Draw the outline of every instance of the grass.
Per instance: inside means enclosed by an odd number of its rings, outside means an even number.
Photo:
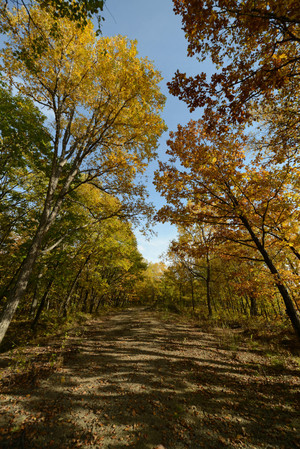
[[[69,337],[80,337],[84,332],[84,324],[88,321],[95,317],[95,315],[80,312],[71,314],[66,318],[60,317],[52,313],[44,314],[37,326],[33,331],[31,328],[31,319],[24,320],[20,316],[13,320],[4,339],[0,348],[0,382],[6,382],[6,378],[15,383],[30,382],[38,376],[42,376],[47,373],[57,371],[63,364],[65,352]],[[96,318],[101,318],[102,315],[106,316],[114,310],[110,307],[105,307],[97,314]]]
[[[291,326],[288,319],[273,320],[269,321],[262,317],[246,317],[236,316],[231,318],[218,316],[212,317],[207,317],[207,312],[202,310],[197,310],[193,311],[182,307],[175,312],[165,304],[158,308],[161,317],[166,320],[170,319],[179,322],[188,323],[194,325],[203,331],[210,332],[216,332],[219,336],[219,344],[221,349],[227,349],[236,352],[242,344],[250,350],[261,353],[269,352],[274,355],[279,353],[300,356],[300,343]]]
[[[73,328],[82,324],[92,317],[88,314],[79,313],[68,316],[66,319],[53,314],[48,314],[42,317],[36,328],[32,331],[31,326],[31,320],[27,319],[27,320],[18,317],[12,322],[0,347],[0,352],[5,352],[16,348],[20,348],[32,345],[38,345],[39,343],[43,343],[48,339],[62,336]]]
[[[80,312],[70,312],[68,316],[64,318],[53,312],[47,312],[43,314],[35,329],[31,329],[32,320],[29,318],[24,319],[25,312],[17,316],[10,325],[3,341],[0,347],[0,353],[2,353],[13,349],[30,345],[35,345],[46,342],[50,338],[54,338],[63,336],[65,332],[77,329],[77,332],[80,332],[79,327],[89,320],[95,318],[101,318],[101,316],[106,316],[121,309],[120,308],[116,309],[110,305],[104,305],[96,314],[92,314]]]
[[[69,316],[67,319],[59,319],[50,315],[43,317],[37,329],[33,331],[30,326],[31,322],[18,319],[14,320],[9,329],[1,347],[0,362],[0,381],[4,384],[22,384],[27,383],[34,384],[37,378],[49,375],[49,373],[56,371],[63,365],[67,342],[71,333],[74,336],[79,336],[84,330],[83,324],[92,317],[88,314],[78,314]]]
[[[256,319],[234,318],[236,319],[207,318],[196,311],[196,315],[176,309],[171,311],[164,306],[158,313],[163,320],[192,325],[200,329],[204,332],[212,332],[218,336],[218,345],[219,349],[231,351],[233,358],[238,356],[238,352],[243,347],[249,351],[262,355],[268,359],[268,365],[272,373],[281,372],[285,367],[288,358],[296,369],[300,367],[300,344],[287,322],[267,322],[260,317]],[[30,327],[31,321],[19,318],[13,321],[2,344],[0,352],[7,352],[10,360],[9,364],[12,371],[17,374],[34,373],[38,366],[33,348],[40,347],[48,348],[39,356],[47,365],[50,370],[56,370],[63,362],[63,354],[69,335],[78,336],[84,332],[84,323],[96,316],[84,313],[71,314],[66,318],[62,318],[52,314],[45,314],[34,332]],[[105,307],[97,316],[108,315],[117,309]],[[253,369],[259,371],[259,367],[252,366]]]

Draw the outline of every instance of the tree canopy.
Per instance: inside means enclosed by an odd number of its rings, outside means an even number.
[[[120,200],[119,214],[136,219],[141,213],[148,217],[152,207],[145,202],[147,194],[141,176],[150,160],[156,157],[157,140],[166,127],[160,116],[165,100],[158,87],[162,77],[149,60],[137,56],[136,42],[120,36],[111,38],[97,37],[91,22],[82,27],[65,17],[55,20],[51,12],[33,6],[28,17],[26,7],[10,14],[7,10],[3,16],[8,38],[1,53],[3,76],[23,95],[30,98],[46,112],[50,120],[51,150],[47,156],[48,169],[45,178],[45,189],[41,192],[42,202],[33,232],[28,241],[28,248],[7,295],[7,305],[3,315],[1,336],[5,334],[8,325],[27,287],[30,277],[48,234],[60,215],[68,196],[82,185],[88,183],[93,185],[102,192]]]
[[[192,111],[198,107],[205,107],[207,121],[212,120],[212,115],[216,115],[215,121],[227,119],[239,124],[252,115],[250,105],[262,104],[277,101],[277,94],[282,95],[282,91],[295,95],[295,82],[299,83],[299,67],[300,23],[299,6],[297,2],[288,0],[278,2],[274,0],[267,2],[263,1],[217,0],[212,1],[200,0],[174,0],[174,12],[182,17],[183,29],[188,42],[188,55],[197,57],[202,61],[209,57],[217,69],[209,80],[204,72],[192,77],[178,71],[169,86],[170,92],[186,102]]]
[[[218,0],[214,1],[174,0],[174,11],[182,17],[183,28],[188,42],[188,55],[197,57],[201,63],[208,57],[217,69],[209,80],[204,72],[192,77],[178,71],[169,86],[170,92],[186,102],[192,112],[199,107],[204,107],[203,117],[197,121],[191,121],[185,126],[178,125],[177,132],[171,132],[168,147],[169,162],[160,164],[160,169],[156,174],[156,186],[168,202],[158,213],[158,219],[192,229],[210,226],[212,248],[220,248],[220,259],[226,254],[258,265],[262,263],[269,271],[269,281],[275,285],[285,304],[287,312],[296,331],[300,336],[300,324],[298,312],[299,236],[298,220],[299,212],[299,78],[299,9],[296,2],[262,2]],[[171,252],[185,257],[186,262],[191,254],[191,248],[180,241],[171,247]],[[201,255],[202,244],[194,245],[196,254]]]

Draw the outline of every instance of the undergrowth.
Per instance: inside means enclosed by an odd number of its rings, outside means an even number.
[[[208,317],[206,311],[195,308],[195,310],[185,308],[173,303],[169,304],[155,304],[155,308],[159,311],[160,315],[163,319],[179,321],[191,324],[203,331],[208,332],[217,332],[223,340],[222,347],[236,351],[242,343],[254,351],[273,354],[280,352],[284,353],[288,352],[293,355],[300,356],[300,343],[290,324],[288,318],[282,317],[275,319],[267,319],[261,316],[251,317],[239,316],[237,315],[231,318],[216,314],[212,317]]]
[[[76,312],[70,313],[67,317],[63,317],[53,312],[44,314],[37,325],[34,329],[31,328],[32,320],[28,319],[24,319],[21,315],[17,316],[12,322],[0,347],[0,354],[15,348],[25,347],[29,345],[35,345],[41,343],[45,343],[49,340],[63,336],[65,332],[82,325],[90,319],[100,317],[117,310],[109,306],[105,306],[96,315],[82,312]]]
[[[66,318],[61,318],[52,314],[48,314],[40,320],[35,329],[31,329],[31,321],[18,318],[12,322],[0,347],[0,352],[5,352],[14,349],[38,344],[52,338],[58,337],[62,335],[72,327],[82,324],[91,317],[90,315],[82,314],[71,315]]]

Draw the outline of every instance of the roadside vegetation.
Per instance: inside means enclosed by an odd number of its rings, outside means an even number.
[[[262,344],[294,351],[300,336],[299,293],[299,16],[292,2],[250,2],[228,1],[202,2],[174,0],[174,11],[181,16],[188,44],[188,54],[211,59],[217,70],[210,80],[204,73],[192,78],[177,71],[168,85],[171,93],[186,102],[191,111],[203,107],[203,117],[171,132],[167,145],[168,161],[161,164],[153,182],[168,204],[157,211],[148,200],[144,177],[148,164],[157,157],[158,141],[166,127],[161,115],[166,99],[160,92],[161,75],[150,60],[138,56],[136,43],[121,36],[108,38],[99,34],[89,19],[93,13],[103,11],[104,1],[86,2],[87,10],[79,0],[71,12],[62,1],[26,4],[15,9],[5,2],[1,3],[1,30],[4,40],[1,51],[0,108],[0,342],[2,351],[11,350],[62,334],[81,322],[105,313],[133,306],[144,306],[175,314],[178,320],[187,319],[204,329],[230,329],[254,345]],[[138,249],[134,229],[142,225],[146,233],[156,221],[170,222],[177,226],[178,236],[170,245],[164,261],[158,264],[146,263]]]

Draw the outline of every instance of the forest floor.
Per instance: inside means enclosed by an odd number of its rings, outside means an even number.
[[[300,388],[298,359],[287,353],[269,352],[250,340],[242,338],[241,330],[220,329],[204,330],[190,323],[163,319],[157,312],[143,308],[134,308],[92,320],[49,343],[0,354],[1,382],[0,449],[17,448],[59,448],[120,449],[124,448],[149,449],[199,449],[240,448],[287,449],[300,448],[299,392]]]

